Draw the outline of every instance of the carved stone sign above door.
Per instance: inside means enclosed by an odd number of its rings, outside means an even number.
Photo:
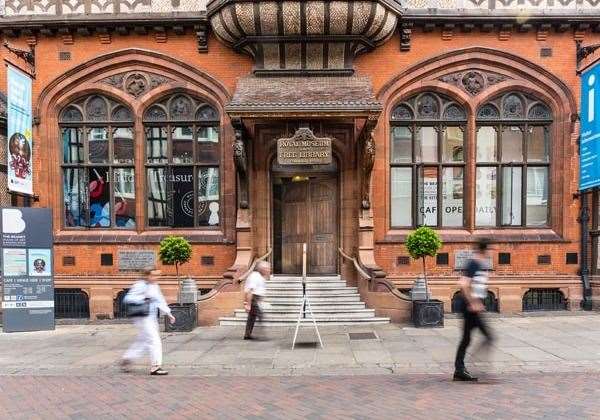
[[[330,164],[332,161],[332,138],[318,138],[308,127],[301,127],[295,133],[293,137],[289,138],[282,138],[277,141],[278,157],[278,163],[282,165],[299,165],[297,164],[307,165]]]

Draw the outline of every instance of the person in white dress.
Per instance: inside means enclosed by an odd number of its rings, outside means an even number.
[[[147,270],[145,279],[137,281],[131,288],[124,299],[124,303],[143,303],[147,298],[149,302],[149,312],[147,316],[134,317],[134,323],[138,330],[138,334],[134,342],[125,353],[121,361],[121,366],[124,371],[128,371],[133,361],[148,353],[151,359],[150,375],[166,375],[169,373],[162,368],[162,345],[159,332],[158,317],[158,311],[166,315],[171,323],[175,323],[175,317],[171,314],[171,310],[168,306],[157,282],[161,274],[161,270]]]

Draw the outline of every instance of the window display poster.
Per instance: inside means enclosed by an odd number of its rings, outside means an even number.
[[[30,76],[8,64],[7,69],[7,135],[8,143],[7,147],[8,179],[8,190],[29,195],[33,194],[32,136],[32,80]]]
[[[53,330],[55,326],[54,315],[54,292],[52,252],[53,237],[52,222],[52,213],[50,209],[38,208],[1,208],[1,243],[3,295],[2,299],[3,331],[10,332]]]
[[[595,187],[600,186],[600,61],[594,65],[590,67],[581,74],[581,114],[580,121],[581,125],[580,130],[581,135],[580,140],[580,184],[579,189],[584,190]]]

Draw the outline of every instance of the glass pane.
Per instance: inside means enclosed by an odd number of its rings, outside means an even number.
[[[151,127],[146,129],[146,149],[147,161],[150,163],[163,163],[167,162],[167,130],[163,127]]]
[[[84,147],[81,128],[62,128],[63,146],[63,163],[84,163]]]
[[[502,132],[502,162],[523,162],[523,133],[519,127],[511,126],[513,127],[505,127]]]
[[[117,227],[135,228],[135,174],[133,168],[119,168],[114,170],[113,175],[114,203],[115,223]]]
[[[527,158],[529,162],[548,162],[549,158],[549,137],[547,128],[541,126],[529,127],[529,136],[527,146]]]
[[[64,223],[66,227],[71,227],[86,226],[87,213],[86,198],[85,173],[85,169],[75,168],[65,168],[63,175],[64,207]]]
[[[496,181],[497,169],[494,167],[478,167],[476,171],[476,209],[475,213],[477,226],[496,226]]]
[[[407,127],[393,127],[392,132],[392,152],[391,163],[412,163],[412,131]]]
[[[204,163],[208,164],[212,163],[217,164],[219,163],[219,153],[220,149],[218,144],[219,140],[219,131],[218,127],[201,127],[198,129],[197,150],[196,148],[197,156],[196,158],[198,163]]]
[[[391,168],[391,224],[395,227],[403,227],[412,226],[412,184],[412,168]]]
[[[219,194],[219,172],[218,168],[210,167],[212,168],[200,168],[198,172],[198,224],[201,226],[218,226],[220,222],[219,213],[220,209]]]
[[[443,162],[461,162],[464,160],[463,147],[463,130],[459,127],[447,127],[442,131]]]
[[[114,163],[121,164],[132,164],[134,161],[134,133],[132,128],[117,128],[113,130]]]
[[[426,226],[438,226],[437,217],[438,207],[437,203],[438,181],[438,169],[434,167],[421,168],[420,172],[418,188],[418,224]]]
[[[493,127],[479,127],[477,133],[477,162],[497,162],[497,130]]]
[[[522,224],[521,208],[522,196],[522,167],[506,167],[503,168],[502,189],[502,225],[517,226]]]
[[[147,201],[148,223],[149,226],[168,226],[169,222],[167,200],[167,189],[166,168],[147,168]]]
[[[193,163],[193,132],[191,127],[175,127],[172,132],[172,145],[173,163]]]
[[[438,162],[438,152],[437,148],[438,144],[438,137],[437,130],[433,127],[421,127],[417,129],[415,141],[416,153],[416,158],[417,162]]]
[[[548,222],[548,167],[527,167],[527,175],[526,220],[527,226],[546,226]]]
[[[88,188],[90,211],[90,227],[102,227],[106,228],[111,226],[111,220],[110,216],[111,212],[110,205],[110,183],[108,173],[108,169],[104,167],[90,167],[88,170]]]
[[[463,198],[464,176],[464,169],[461,167],[447,167],[443,169],[443,205],[442,226],[459,227],[463,227]]]
[[[109,153],[108,128],[91,128],[88,132],[89,163],[108,163]]]
[[[194,182],[193,167],[172,167],[172,173],[171,180],[173,191],[173,200],[172,204],[173,212],[173,227],[194,227]]]

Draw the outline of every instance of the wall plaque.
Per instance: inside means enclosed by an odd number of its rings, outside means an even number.
[[[475,251],[471,250],[459,250],[454,253],[455,261],[454,266],[455,270],[463,270],[466,268],[467,264],[470,259],[474,258]],[[484,265],[486,269],[491,270],[493,269],[493,261],[491,256],[487,256],[488,263]]]
[[[282,165],[305,165],[328,164],[332,162],[332,138],[322,138],[316,137],[312,131],[306,127],[302,127],[297,130],[293,137],[289,138],[282,138],[277,140],[278,156],[278,163]]]
[[[139,271],[148,268],[155,268],[156,264],[156,255],[154,251],[150,250],[137,250],[135,251],[118,251],[118,267],[120,271]]]

